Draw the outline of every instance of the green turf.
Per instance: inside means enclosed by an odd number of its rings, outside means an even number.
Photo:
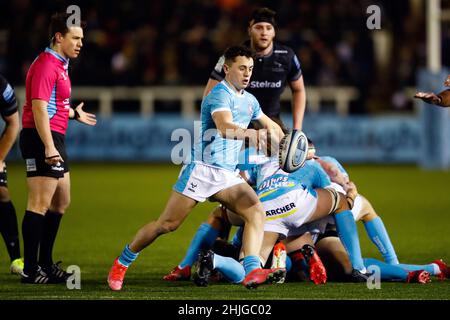
[[[178,173],[179,167],[167,165],[80,164],[72,166],[72,205],[62,223],[54,254],[55,258],[63,260],[65,266],[77,264],[82,270],[81,290],[69,290],[63,285],[53,285],[37,286],[20,284],[18,277],[8,274],[9,263],[4,245],[0,245],[0,299],[450,299],[450,281],[440,282],[436,280],[426,285],[395,283],[383,283],[380,290],[370,290],[363,284],[329,283],[324,286],[316,286],[310,283],[291,283],[273,286],[263,286],[252,292],[239,285],[218,284],[199,289],[192,283],[168,283],[160,280],[182,257],[196,229],[215,204],[208,203],[199,205],[180,228],[176,232],[159,239],[149,248],[144,250],[128,272],[124,289],[120,292],[111,292],[106,285],[106,277],[112,261],[143,224],[158,216],[163,207]],[[438,258],[450,261],[450,201],[449,190],[450,172],[436,172],[422,171],[412,166],[348,166],[349,173],[358,186],[359,192],[367,196],[383,219],[402,262],[413,263],[426,263]],[[10,191],[21,222],[25,205],[25,178],[22,166],[10,164],[8,170]],[[364,257],[379,257],[376,248],[371,244],[361,224],[359,230]]]

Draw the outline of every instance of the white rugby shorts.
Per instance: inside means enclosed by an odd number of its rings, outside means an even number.
[[[317,196],[308,189],[295,189],[276,198],[262,202],[266,215],[264,231],[279,233],[281,236],[288,237],[293,232],[294,232],[308,220],[315,211],[317,204]]]
[[[177,181],[173,188],[177,192],[197,201],[202,202],[220,191],[241,183],[246,183],[242,177],[237,172],[233,172],[222,168],[210,166],[202,163],[192,162],[182,167]]]

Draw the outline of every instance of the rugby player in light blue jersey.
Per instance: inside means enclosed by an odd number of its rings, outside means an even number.
[[[367,233],[372,242],[374,243],[384,258],[384,263],[375,259],[364,259],[365,266],[377,265],[380,268],[382,280],[388,280],[425,283],[429,281],[429,275],[434,275],[441,279],[450,278],[450,269],[444,261],[440,260],[436,260],[429,264],[423,265],[419,265],[403,264],[399,263],[398,258],[382,220],[377,214],[370,202],[363,196],[358,194],[355,199],[352,211],[355,220],[363,222]],[[344,279],[344,273],[349,273],[351,267],[342,244],[336,234],[333,221],[329,219],[325,219],[319,223],[314,223],[315,226],[310,228],[310,231],[320,234],[316,240],[317,249],[321,257],[325,257],[324,262],[328,269],[332,271],[332,278]],[[315,148],[311,147],[315,159],[323,168],[331,179],[333,187],[338,191],[345,192],[346,185],[349,181],[349,176],[345,169],[335,158],[328,156],[323,156],[319,157],[315,156]]]
[[[177,182],[164,210],[158,219],[147,224],[140,229],[130,244],[126,245],[120,256],[114,262],[108,277],[108,284],[112,290],[121,290],[126,272],[129,266],[137,257],[140,251],[147,247],[159,236],[177,229],[198,202],[202,202],[209,198],[221,203],[235,212],[245,221],[246,225],[243,237],[244,265],[246,276],[244,284],[253,287],[263,283],[275,281],[284,276],[285,270],[281,269],[272,270],[260,268],[259,253],[263,239],[264,211],[255,192],[235,171],[243,141],[248,138],[253,145],[259,147],[261,135],[253,129],[247,129],[250,121],[255,120],[264,128],[270,131],[277,143],[283,135],[281,128],[261,111],[259,104],[254,96],[244,91],[249,83],[253,68],[252,52],[247,47],[235,46],[226,50],[224,68],[226,75],[224,80],[212,90],[210,94],[203,99],[201,109],[201,128],[200,141],[196,142],[192,153],[193,159],[183,167]]]
[[[348,203],[343,195],[332,189],[326,189],[320,188],[310,189],[299,181],[294,175],[283,172],[279,167],[277,159],[271,158],[271,160],[259,166],[256,173],[257,192],[266,213],[264,229],[264,239],[260,254],[261,263],[264,265],[274,245],[279,237],[285,238],[296,232],[299,227],[308,222],[317,220],[331,214],[335,214],[335,218],[340,229],[343,241],[348,249],[354,269],[353,273],[355,281],[365,281],[368,277],[362,260],[356,226]],[[242,281],[244,275],[242,266],[235,260],[214,254],[210,251],[203,251],[199,259],[200,265],[196,277],[201,278],[209,276],[213,268],[220,271],[225,277],[233,282]],[[313,165],[298,169],[307,172],[314,168],[323,171],[318,165]],[[324,178],[327,174],[323,173]]]

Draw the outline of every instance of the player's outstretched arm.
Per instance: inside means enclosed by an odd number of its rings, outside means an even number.
[[[436,94],[432,92],[417,92],[414,97],[422,100],[427,103],[432,104],[443,107],[450,107],[450,89],[448,89]],[[450,87],[450,74],[445,81],[443,86]]]
[[[278,137],[280,141],[283,137],[284,133],[282,129],[277,123],[267,116],[268,115],[263,114],[257,121],[260,125],[262,128],[266,129],[277,137]]]
[[[306,94],[303,77],[302,75],[300,78],[296,80],[289,83],[292,93],[292,100],[293,122],[293,128],[295,129],[302,130],[302,126],[306,107]]]
[[[444,86],[449,87],[450,87],[450,75],[448,75],[448,76],[444,83]]]
[[[74,119],[78,121],[87,125],[94,126],[95,126],[97,122],[95,114],[85,112],[82,108],[83,108],[84,103],[82,102],[74,109],[71,108],[70,111],[69,118]]]
[[[436,105],[440,105],[442,103],[442,99],[436,94],[432,92],[417,92],[414,96],[414,98],[417,98],[422,100],[427,103]]]

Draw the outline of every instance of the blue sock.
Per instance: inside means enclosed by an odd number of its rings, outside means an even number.
[[[214,268],[222,273],[227,280],[233,283],[239,283],[243,281],[245,277],[245,272],[243,266],[239,262],[232,258],[228,257],[224,257],[214,253]]]
[[[127,267],[138,257],[139,253],[135,253],[132,251],[130,249],[128,245],[126,245],[124,249],[118,259],[119,263]]]
[[[185,256],[181,262],[179,266],[183,268],[187,266],[192,266],[195,261],[197,260],[200,250],[204,248],[207,249],[211,248],[211,247],[218,235],[218,230],[214,229],[211,225],[207,223],[201,224],[192,240]]]
[[[231,244],[236,247],[239,248],[240,248],[242,244],[243,230],[244,229],[241,225],[237,230],[232,239]]]
[[[353,268],[362,271],[366,270],[365,269],[361,253],[360,245],[358,236],[358,232],[352,212],[349,210],[348,210],[335,214],[335,218],[337,230],[341,241],[348,254],[351,263]]]
[[[421,265],[403,264],[398,264],[399,267],[407,271],[411,271],[424,270],[430,273],[431,275],[435,276],[439,274],[441,272],[440,271],[439,267],[434,264]]]
[[[289,256],[288,254],[286,257],[286,272],[289,272],[292,268],[292,261],[290,257]]]
[[[246,276],[248,274],[255,269],[260,268],[260,260],[258,256],[246,256],[245,258],[244,256],[243,264]]]
[[[365,228],[370,239],[375,244],[382,255],[386,263],[391,264],[399,264],[396,253],[389,237],[386,229],[380,217],[377,217],[374,219],[364,223]]]
[[[364,259],[364,263],[366,268],[368,268],[372,265],[374,265],[380,268],[381,276],[381,280],[388,280],[395,281],[397,280],[406,281],[409,272],[401,268],[397,265],[392,265],[375,259],[367,258],[369,259]]]

